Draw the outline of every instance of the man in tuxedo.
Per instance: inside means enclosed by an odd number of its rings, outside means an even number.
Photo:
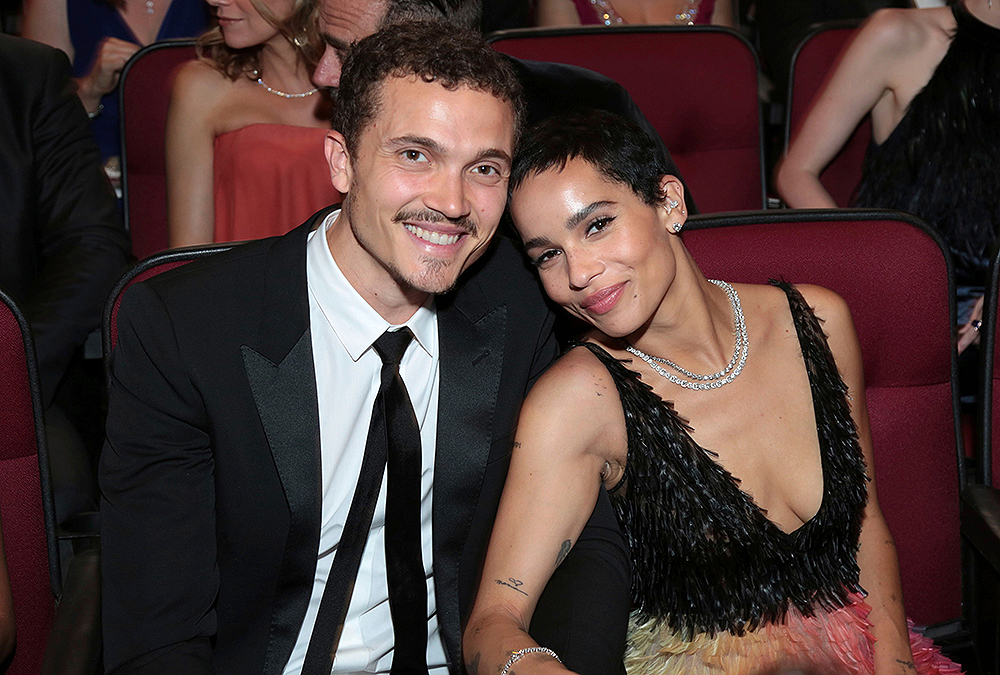
[[[535,279],[509,241],[491,241],[504,208],[511,157],[521,118],[520,87],[507,62],[473,34],[438,23],[404,23],[357,42],[347,57],[336,120],[325,145],[333,183],[346,197],[342,209],[327,209],[286,236],[247,244],[137,284],[125,295],[119,315],[119,342],[112,357],[108,438],[101,462],[105,664],[114,673],[307,673],[353,672],[462,673],[460,638],[506,473],[518,409],[530,384],[555,357],[552,321]],[[615,529],[596,526],[583,536],[558,571],[554,591],[540,605],[544,634],[574,633],[564,640],[607,646],[609,670],[618,670],[628,606],[627,554]]]

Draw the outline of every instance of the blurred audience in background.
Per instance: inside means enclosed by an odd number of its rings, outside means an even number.
[[[699,25],[706,24],[734,26],[732,0],[615,0],[614,4],[609,0],[537,0],[535,12],[536,26],[586,25],[601,25],[610,26],[632,24]]]
[[[120,150],[117,86],[121,71],[128,59],[142,47],[160,40],[195,36],[206,28],[208,21],[207,7],[202,0],[24,0],[22,35],[60,49],[70,57],[78,87],[78,93],[91,120],[102,158],[108,165],[109,175],[117,176]]]
[[[792,143],[777,175],[777,186],[788,205],[797,208],[835,207],[834,201],[819,182],[819,175],[865,116],[871,114],[873,139],[855,201],[856,206],[888,208],[915,214],[940,232],[954,255],[958,290],[959,352],[977,340],[989,254],[1000,230],[1000,98],[1000,0],[963,0],[948,7],[920,9],[887,9],[872,16],[852,42]]]

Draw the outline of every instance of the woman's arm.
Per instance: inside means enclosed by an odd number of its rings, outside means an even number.
[[[26,0],[24,4],[22,33],[23,37],[47,44],[63,51],[73,62],[75,54],[70,36],[68,21],[67,0]]]
[[[911,10],[883,10],[873,15],[850,44],[825,87],[816,99],[777,170],[775,184],[782,198],[791,208],[837,208],[836,203],[820,182],[819,175],[842,148],[863,118],[886,96],[892,96],[889,72],[900,56],[905,19],[898,13]]]
[[[712,25],[734,28],[735,27],[733,7],[734,3],[733,0],[716,0],[713,9],[711,20]]]
[[[535,8],[535,26],[566,26],[581,25],[581,20],[573,0],[537,0]]]
[[[872,440],[866,404],[861,350],[849,309],[843,300],[831,291],[815,287],[801,287],[800,291],[817,316],[823,319],[829,344],[848,390],[852,416],[856,425],[868,475],[868,499],[864,514],[857,558],[861,585],[867,592],[867,602],[871,608],[869,619],[873,625],[875,668],[876,675],[913,675],[917,672],[914,666],[903,602],[898,561],[893,539],[880,509],[876,489]]]
[[[168,242],[170,247],[210,244],[214,237],[214,147],[215,131],[211,116],[220,96],[220,90],[228,89],[229,83],[220,73],[206,63],[194,61],[185,65],[178,73],[174,81],[168,112],[165,139]]]
[[[624,417],[614,384],[604,366],[587,350],[579,348],[568,353],[547,372],[532,389],[522,408],[511,464],[497,516],[475,604],[464,634],[463,649],[467,670],[472,675],[500,672],[514,651],[538,645],[528,636],[528,628],[537,602],[550,577],[572,548],[593,510],[603,480],[615,480],[623,468],[618,461],[608,459],[608,448],[623,459],[626,445]],[[531,653],[517,661],[516,672],[556,672],[565,670],[547,654]]]

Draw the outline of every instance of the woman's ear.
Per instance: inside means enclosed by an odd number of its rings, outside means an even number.
[[[680,234],[687,219],[687,213],[684,198],[684,187],[677,178],[671,175],[665,175],[660,178],[659,189],[661,200],[659,206],[663,209],[669,231],[675,234]]]
[[[335,189],[342,194],[348,194],[352,180],[352,172],[351,159],[344,136],[336,130],[329,130],[326,135],[324,151],[330,168],[331,181]]]

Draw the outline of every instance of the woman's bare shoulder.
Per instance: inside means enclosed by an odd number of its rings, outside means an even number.
[[[550,432],[563,433],[577,441],[574,445],[580,449],[602,451],[624,437],[624,415],[615,382],[605,365],[586,347],[579,346],[570,350],[554,363],[535,384],[526,400],[522,418],[545,426]]]
[[[858,43],[874,45],[883,56],[906,58],[937,46],[943,41],[948,41],[955,24],[950,8],[911,9],[885,8],[873,13],[863,27],[858,38]]]
[[[554,363],[538,381],[532,391],[556,396],[559,400],[575,406],[604,397],[609,393],[614,394],[611,400],[617,400],[616,386],[607,368],[591,350],[583,346],[576,346],[565,353]]]
[[[178,70],[174,80],[171,95],[171,105],[183,107],[186,111],[210,110],[232,90],[233,82],[210,63],[204,60],[196,59],[186,63]]]

